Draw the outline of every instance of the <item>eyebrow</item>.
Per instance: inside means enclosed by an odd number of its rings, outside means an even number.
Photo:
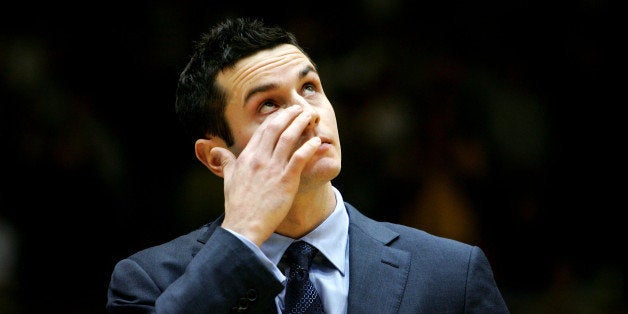
[[[255,87],[248,92],[244,100],[244,104],[246,104],[250,98],[254,96],[255,94],[267,91],[277,87],[277,84],[273,83],[269,83],[271,84],[266,84]],[[299,73],[298,78],[301,79],[308,75],[311,72],[317,73],[316,69],[311,65],[306,65]]]

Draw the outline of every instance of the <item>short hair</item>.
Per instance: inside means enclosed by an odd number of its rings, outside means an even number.
[[[214,136],[221,137],[229,147],[234,144],[233,135],[226,120],[224,115],[226,104],[226,91],[222,90],[215,81],[219,72],[229,67],[233,67],[239,60],[250,56],[262,50],[270,49],[283,44],[294,45],[305,54],[293,34],[279,27],[266,26],[262,20],[250,18],[238,18],[236,19],[227,19],[211,28],[207,33],[202,34],[200,40],[195,42],[193,54],[186,66],[180,75],[176,91],[175,110],[177,115],[185,130],[194,140]]]

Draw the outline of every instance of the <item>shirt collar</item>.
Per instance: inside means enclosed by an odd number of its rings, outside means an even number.
[[[332,186],[336,200],[336,205],[334,210],[331,215],[316,228],[300,239],[309,243],[316,247],[327,259],[330,263],[344,275],[345,271],[346,245],[347,247],[349,219],[342,196],[338,190]],[[283,254],[290,244],[296,240],[288,237],[273,233],[269,239],[261,245],[261,251],[277,266]]]

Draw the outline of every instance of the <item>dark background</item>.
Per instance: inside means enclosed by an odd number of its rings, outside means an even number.
[[[621,151],[624,141],[620,132],[622,75],[615,43],[623,41],[614,9],[607,1],[500,1],[363,1],[344,2],[293,2],[270,7],[266,4],[171,1],[48,3],[23,1],[0,10],[0,138],[2,145],[0,203],[0,313],[104,313],[107,283],[115,262],[137,250],[169,240],[216,217],[222,210],[221,182],[195,160],[192,141],[185,136],[174,114],[174,92],[178,75],[186,63],[193,42],[209,26],[227,16],[257,16],[293,31],[319,66],[326,92],[336,110],[343,147],[343,172],[334,182],[348,201],[373,218],[402,223],[482,247],[490,259],[498,283],[513,313],[626,313],[626,258],[622,257],[625,203]]]

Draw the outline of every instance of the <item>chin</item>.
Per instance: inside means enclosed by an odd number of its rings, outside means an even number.
[[[309,182],[313,182],[317,181],[323,183],[330,181],[338,176],[340,172],[341,168],[341,163],[339,159],[333,158],[322,158],[324,159],[317,160],[313,163],[308,163],[304,169],[301,176],[302,183]]]

